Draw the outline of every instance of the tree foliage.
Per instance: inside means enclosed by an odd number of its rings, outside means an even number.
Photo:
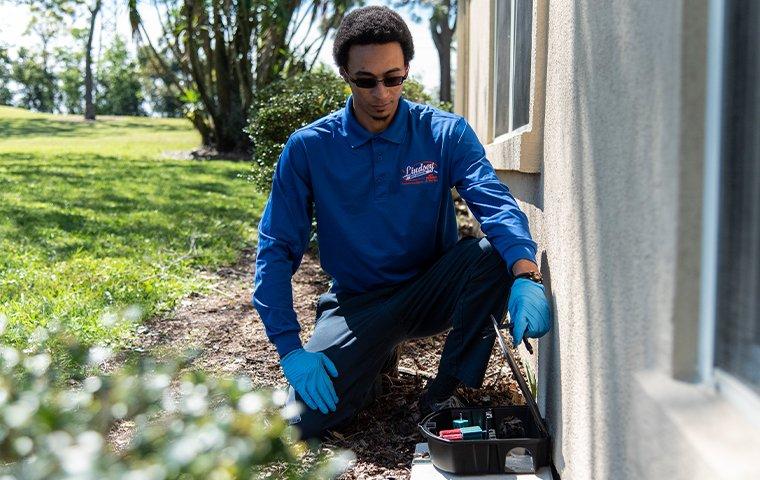
[[[60,99],[58,110],[64,111],[70,114],[83,114],[83,106],[84,82],[81,72],[83,56],[81,51],[59,48],[55,50],[55,57],[59,68],[57,76],[58,80]]]
[[[130,16],[134,32],[148,46],[152,60],[170,82],[171,88],[189,104],[187,115],[201,134],[204,144],[214,146],[220,151],[235,151],[248,150],[251,144],[244,130],[256,91],[280,77],[287,77],[309,68],[324,42],[324,36],[336,27],[347,9],[358,2],[351,0],[161,0],[159,12],[162,32],[158,45],[148,35],[137,8],[137,0],[130,0]],[[316,28],[323,35],[304,44],[294,45],[294,38],[311,38],[303,33]],[[171,71],[172,61],[180,66],[180,74]]]
[[[142,84],[143,94],[151,114],[167,117],[180,117],[184,116],[185,103],[179,98],[171,87],[171,81],[170,76],[177,76],[181,74],[180,67],[176,61],[167,64],[168,74],[160,68],[156,68],[156,64],[151,59],[151,54],[147,46],[143,46],[137,49],[137,60],[140,70],[139,77]],[[161,54],[166,55],[165,51]]]
[[[11,105],[13,97],[12,93],[9,87],[9,84],[12,78],[12,67],[11,58],[6,47],[0,45],[0,105]]]
[[[97,111],[102,114],[113,115],[142,115],[142,88],[139,78],[138,66],[131,56],[123,39],[117,36],[114,41],[104,53],[98,69],[99,86],[97,90]]]
[[[55,75],[49,69],[42,53],[22,46],[18,51],[16,60],[12,68],[12,79],[18,86],[18,105],[28,109],[43,112],[54,112],[57,100],[57,88]]]

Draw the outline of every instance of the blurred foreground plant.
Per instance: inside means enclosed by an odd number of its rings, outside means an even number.
[[[74,340],[52,331],[46,338],[66,347],[70,359],[94,372],[79,382],[62,382],[63,371],[53,364],[44,342],[23,351],[0,343],[0,479],[115,479],[144,480],[174,479],[299,478],[331,478],[343,470],[350,458],[345,452],[328,459],[319,455],[314,462],[302,462],[307,445],[291,440],[294,432],[284,419],[294,414],[285,405],[285,391],[254,391],[249,377],[213,378],[197,371],[183,372],[191,359],[161,363],[146,357],[134,358],[111,374],[102,373],[97,369],[112,353],[105,347],[86,348]],[[131,440],[117,451],[108,443],[108,437],[116,428],[135,428]],[[0,334],[5,326],[5,319],[0,313]]]

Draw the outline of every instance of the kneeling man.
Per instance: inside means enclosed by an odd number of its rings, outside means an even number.
[[[273,178],[271,194],[260,223],[253,302],[278,353],[285,377],[291,385],[291,397],[308,406],[296,422],[304,438],[313,438],[353,417],[365,403],[378,375],[399,344],[408,339],[434,335],[451,328],[440,360],[437,377],[429,382],[418,403],[423,414],[452,404],[454,389],[460,384],[480,388],[494,342],[490,314],[502,319],[508,307],[512,320],[514,341],[544,335],[551,326],[550,311],[535,261],[536,245],[530,236],[527,219],[504,184],[498,179],[474,131],[462,117],[404,100],[402,92],[414,51],[411,33],[399,15],[386,7],[367,7],[352,11],[342,20],[334,44],[334,58],[352,93],[344,108],[292,133],[282,153]],[[308,246],[312,217],[316,215],[321,267],[333,278],[329,290],[319,298],[315,330],[307,344],[302,346],[292,299],[291,280]],[[451,188],[455,187],[479,221],[486,238],[465,237],[459,241]]]

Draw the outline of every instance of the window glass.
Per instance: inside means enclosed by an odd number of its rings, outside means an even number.
[[[531,70],[532,26],[532,0],[521,0],[515,2],[515,53],[515,64],[513,85],[514,95],[512,108],[513,114],[512,130],[517,129],[529,123],[530,86]]]
[[[508,133],[529,123],[532,29],[532,0],[496,0],[494,60],[495,67],[494,122],[494,130],[496,136]]]
[[[757,80],[760,76],[760,57],[753,32],[760,28],[760,2],[726,2],[727,28],[724,77],[723,146],[721,169],[721,191],[719,251],[715,358],[716,366],[734,375],[760,394],[760,187],[760,136],[757,131],[760,114],[760,88]]]
[[[510,79],[511,35],[511,1],[496,1],[495,47],[494,49],[495,55],[495,136],[509,132],[509,114],[510,108],[509,101]]]

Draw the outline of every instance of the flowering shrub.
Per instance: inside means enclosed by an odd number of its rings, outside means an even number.
[[[64,372],[53,363],[44,342],[22,350],[0,343],[0,479],[123,479],[127,480],[273,478],[331,478],[344,469],[349,458],[344,454],[302,462],[307,445],[291,440],[292,430],[284,419],[293,414],[285,404],[285,391],[254,391],[249,378],[211,378],[198,371],[184,372],[188,360],[162,363],[146,357],[133,359],[112,373],[103,373],[98,368],[112,353],[105,347],[88,348],[53,331],[48,337],[67,349],[68,357],[89,373],[79,382],[67,380]],[[109,442],[109,434],[124,428],[134,429],[131,441],[116,450]],[[0,313],[0,335],[6,321]]]

